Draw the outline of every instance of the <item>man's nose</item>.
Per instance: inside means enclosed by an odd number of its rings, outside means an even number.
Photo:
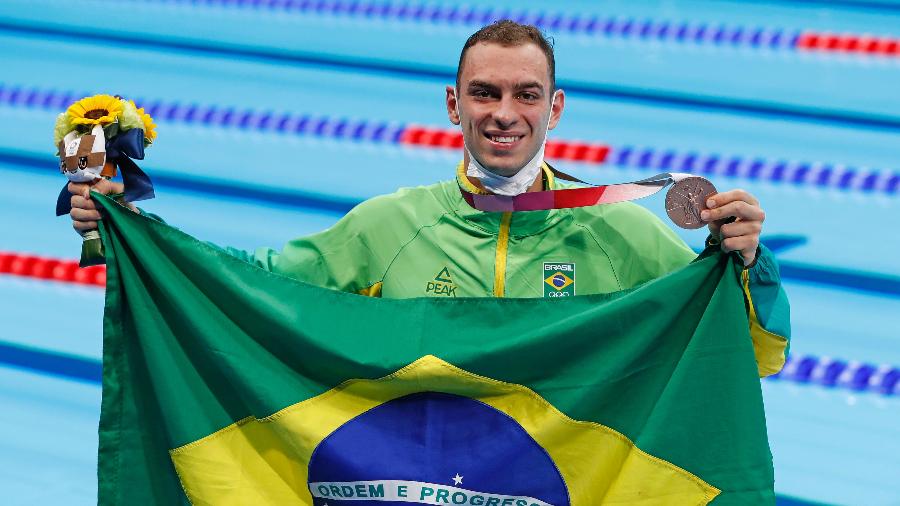
[[[518,118],[518,115],[515,109],[515,104],[512,97],[503,97],[500,101],[496,110],[494,111],[493,118],[497,124],[498,128],[505,130],[511,128],[516,122]]]

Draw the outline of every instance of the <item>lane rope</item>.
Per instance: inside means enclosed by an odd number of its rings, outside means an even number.
[[[872,392],[890,396],[895,395],[900,395],[900,367],[881,364],[881,365],[810,355],[803,356],[789,356],[782,371],[767,378],[774,381],[787,381],[795,383],[820,385],[829,388],[843,389],[859,392]]]
[[[612,146],[604,143],[554,139],[547,141],[545,155],[549,160],[562,160],[593,164],[610,164],[618,167],[660,172],[681,172],[708,177],[726,177],[813,187],[879,193],[893,195],[900,193],[900,171],[857,167],[834,163],[771,159],[764,157],[751,157],[628,145]],[[439,149],[461,149],[464,142],[459,130],[363,119],[343,118],[189,103],[184,104],[177,101],[139,99],[135,101],[158,121],[219,128],[245,130],[286,135],[309,136],[345,141],[384,144],[398,144]],[[59,111],[76,99],[91,94],[0,84],[0,105],[52,111]]]
[[[82,285],[105,287],[106,283],[106,267],[102,265],[80,268],[78,260],[67,260],[34,255],[0,251],[0,273],[14,276]]]
[[[382,1],[338,0],[142,0],[142,2],[193,8],[239,9],[284,14],[329,16],[354,19],[470,27],[484,26],[500,19],[509,19],[520,23],[531,24],[547,32],[632,40],[698,44],[723,47],[828,52],[887,57],[900,57],[900,37],[846,33],[829,33],[806,30],[759,26],[753,27],[683,20],[679,21],[624,16],[541,11],[451,4],[445,5]]]
[[[809,355],[799,356],[790,355],[787,359],[783,370],[767,379],[774,381],[786,381],[794,383],[809,384],[858,392],[874,392],[889,396],[900,395],[900,367],[881,365]],[[81,285],[100,287],[105,287],[106,279],[106,267],[101,265],[83,268],[78,268],[78,260],[65,260],[34,255],[0,251],[0,274]]]

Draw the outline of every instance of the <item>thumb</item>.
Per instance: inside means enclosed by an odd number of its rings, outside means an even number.
[[[720,231],[721,227],[724,222],[720,220],[718,221],[713,221],[708,224],[708,228],[711,236],[717,239],[721,239]]]
[[[104,179],[99,179],[91,188],[92,190],[104,195],[120,193],[124,193],[124,186],[123,184]]]

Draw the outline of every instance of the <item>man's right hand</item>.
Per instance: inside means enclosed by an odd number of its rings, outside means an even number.
[[[70,216],[73,223],[73,227],[80,235],[88,231],[98,229],[97,221],[102,218],[90,195],[91,190],[104,195],[124,193],[124,184],[101,179],[92,184],[84,183],[68,183],[68,190],[72,195]],[[127,203],[127,207],[134,212],[139,212],[133,204]]]

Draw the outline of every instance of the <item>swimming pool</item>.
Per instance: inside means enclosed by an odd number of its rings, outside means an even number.
[[[9,1],[0,6],[0,43],[6,48],[0,93],[0,177],[14,182],[4,205],[2,251],[72,259],[79,244],[65,219],[52,217],[52,203],[63,183],[57,174],[49,133],[61,103],[92,93],[109,91],[138,99],[159,117],[160,138],[143,165],[157,181],[159,197],[144,206],[198,238],[249,249],[263,245],[277,247],[292,237],[326,228],[359,199],[451,177],[459,152],[410,138],[411,128],[449,129],[442,103],[443,85],[451,82],[458,49],[479,20],[499,15],[522,16],[548,26],[557,39],[559,84],[568,91],[566,116],[552,139],[595,143],[610,149],[604,163],[563,158],[559,168],[593,182],[629,181],[671,168],[706,172],[720,187],[743,186],[759,197],[768,213],[765,237],[781,259],[793,310],[792,368],[782,378],[762,381],[779,492],[784,498],[840,504],[891,504],[900,500],[900,423],[900,390],[888,395],[871,390],[886,383],[871,373],[860,387],[853,377],[869,365],[899,368],[900,261],[888,253],[900,249],[895,222],[900,213],[896,179],[900,142],[899,58],[877,54],[801,50],[798,40],[810,33],[872,34],[896,38],[900,9],[893,3],[763,2],[570,2],[563,11],[540,2],[493,2],[490,9],[449,3],[94,0],[74,4],[44,0],[33,2]],[[14,505],[37,502],[77,504],[94,502],[102,288],[0,274],[4,328],[0,340],[4,436],[0,441],[0,482]],[[100,30],[79,14],[88,11],[130,21]],[[825,380],[830,358],[846,364],[840,377]],[[703,233],[681,232],[691,246],[700,246]],[[662,209],[660,198],[642,202],[656,212]]]

